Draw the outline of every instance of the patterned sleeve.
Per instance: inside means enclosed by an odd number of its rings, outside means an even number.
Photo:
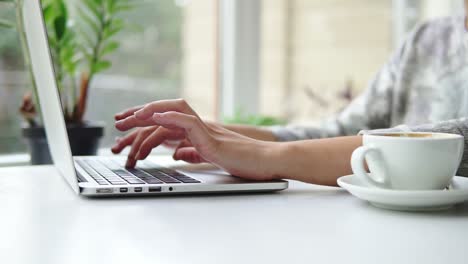
[[[445,133],[458,134],[464,136],[464,154],[457,172],[457,175],[468,177],[468,118],[460,118],[462,119],[457,119],[440,122],[432,124],[428,124],[415,126],[410,126],[402,125],[387,129],[368,130],[364,130],[358,133],[363,134],[368,134],[374,132],[433,132]]]
[[[279,141],[289,141],[320,138],[350,135],[354,135],[363,129],[373,129],[391,127],[390,121],[394,89],[396,77],[399,71],[399,64],[404,55],[407,43],[412,41],[413,37],[409,37],[405,42],[391,57],[390,59],[376,75],[367,88],[364,93],[357,98],[341,112],[326,121],[320,126],[316,127],[296,126],[279,126],[271,128],[273,133]]]

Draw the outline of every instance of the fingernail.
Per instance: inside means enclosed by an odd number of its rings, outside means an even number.
[[[121,137],[115,137],[115,141],[118,142],[121,140]]]
[[[144,109],[141,109],[137,111],[133,114],[137,117],[137,118],[141,116],[143,113],[144,115]]]
[[[123,120],[122,120],[115,122],[115,126],[122,126],[123,124]]]

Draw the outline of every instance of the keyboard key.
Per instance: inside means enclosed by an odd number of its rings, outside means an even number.
[[[111,184],[114,185],[126,185],[128,184],[124,181],[111,181]]]
[[[181,177],[177,178],[177,179],[184,183],[199,183],[201,182],[197,180],[189,177]]]
[[[95,180],[97,181],[99,185],[108,185],[108,182],[104,180]]]
[[[163,177],[167,176],[167,175],[157,170],[144,170],[148,173],[153,176],[158,177]]]
[[[127,171],[135,175],[142,172],[141,170],[133,168],[129,168],[128,170],[127,168]]]
[[[166,183],[181,183],[181,182],[175,179],[171,178],[167,177],[169,178],[157,178],[160,180]]]
[[[127,181],[130,180],[138,180],[138,178],[133,176],[130,177],[126,176],[127,177],[122,177],[123,179]]]
[[[161,169],[160,171],[170,176],[184,176],[184,175],[174,170],[170,169]]]
[[[160,180],[155,178],[152,178],[148,179],[141,179],[144,181],[149,184],[162,184],[164,183]]]
[[[129,183],[132,184],[144,184],[144,182],[138,179],[131,179],[126,181]]]
[[[106,177],[105,179],[112,182],[113,181],[122,181],[122,179],[118,177]]]

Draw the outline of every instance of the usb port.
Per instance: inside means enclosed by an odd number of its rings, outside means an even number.
[[[161,187],[149,187],[148,190],[150,192],[161,192]]]
[[[134,190],[134,192],[142,192],[142,187],[135,187]]]
[[[120,192],[123,193],[127,193],[128,192],[128,188],[120,188]]]
[[[113,189],[109,188],[104,188],[100,189],[97,189],[96,192],[99,193],[112,193],[113,191]]]

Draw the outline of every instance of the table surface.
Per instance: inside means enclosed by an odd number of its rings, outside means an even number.
[[[318,263],[468,263],[468,204],[463,204],[447,211],[427,213],[396,212],[376,208],[353,197],[342,189],[292,182],[289,189],[278,193],[258,194],[178,196],[174,197],[118,198],[97,199],[82,197],[74,194],[52,166],[4,168],[0,169],[0,258],[2,263],[88,263]]]

